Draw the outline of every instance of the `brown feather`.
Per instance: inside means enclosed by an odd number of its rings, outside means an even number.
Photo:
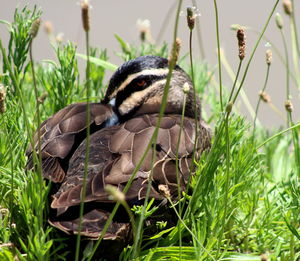
[[[65,172],[68,166],[68,160],[74,151],[85,137],[85,131],[87,127],[86,116],[87,107],[86,103],[78,103],[70,105],[56,113],[50,118],[44,122],[42,124],[40,128],[40,136],[42,155],[42,166],[44,178],[49,179],[55,183],[59,183],[63,181],[65,176]],[[99,126],[107,120],[112,114],[111,108],[105,105],[98,103],[92,103],[90,106],[91,119],[90,126],[95,125],[96,127],[92,129],[92,132],[100,128]],[[32,169],[34,166],[32,145],[31,147],[30,145],[26,153],[28,158],[27,169]],[[34,137],[35,150],[38,152],[38,130]]]
[[[104,212],[108,205],[116,203],[111,200],[110,196],[105,190],[105,185],[110,184],[122,191],[132,174],[146,148],[157,123],[158,115],[156,114],[137,116],[123,124],[111,127],[107,127],[98,131],[91,135],[86,194],[85,202],[96,202],[98,207],[104,204],[102,209],[98,214]],[[153,180],[150,193],[150,197],[163,202],[165,196],[156,188],[160,185],[166,185],[173,199],[177,199],[176,156],[176,146],[180,133],[181,115],[166,115],[162,121],[163,125],[160,127],[157,141],[156,156],[153,171]],[[78,217],[75,216],[73,221],[66,221],[60,220],[60,215],[66,215],[71,207],[79,206],[84,172],[84,162],[86,145],[84,140],[79,146],[70,159],[69,168],[64,181],[57,193],[53,195],[53,199],[51,207],[59,211],[59,215],[55,217],[55,222],[50,220],[54,226],[70,233],[76,233],[75,224]],[[183,126],[185,127],[181,132],[181,140],[178,147],[180,183],[182,191],[184,190],[190,172],[189,167],[191,163],[195,132],[195,127],[194,120],[190,118],[185,118]],[[151,165],[153,149],[151,148],[136,175],[126,195],[126,199],[129,204],[140,204],[146,195],[148,180],[151,170]],[[82,234],[92,237],[100,236],[103,226],[98,224],[100,220],[95,219],[95,225],[89,225],[84,216],[83,230]],[[205,139],[210,139],[210,134],[208,128],[201,125],[198,147],[199,154],[210,145]],[[115,229],[122,225],[116,221],[110,226],[116,226]],[[111,238],[111,235],[107,232],[105,239]]]

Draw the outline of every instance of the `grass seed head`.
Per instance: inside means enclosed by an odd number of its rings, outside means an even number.
[[[291,14],[292,16],[293,10],[292,2],[289,0],[283,0],[283,7],[286,14],[290,16]]]
[[[167,185],[160,184],[159,186],[158,184],[158,188],[159,192],[167,198],[170,198],[171,196],[169,188],[168,189]]]
[[[30,32],[29,33],[32,39],[36,37],[40,26],[41,20],[40,18],[36,18],[38,19],[34,20],[31,26]]]
[[[188,82],[185,82],[183,86],[183,92],[186,94],[188,94],[190,90],[190,86],[189,86]]]
[[[89,10],[90,8],[88,0],[83,0],[81,3],[81,7],[82,21],[83,27],[86,33],[87,32],[90,30],[90,21]]]
[[[49,21],[47,21],[45,22],[43,28],[44,26],[44,30],[46,34],[51,35],[53,33],[54,29],[53,28],[53,24]]]
[[[37,97],[39,98],[37,99],[39,104],[43,104],[48,95],[47,91],[46,93],[45,91],[41,96]]]
[[[288,112],[292,112],[293,110],[293,105],[291,101],[292,100],[286,100],[285,103],[285,107]]]
[[[271,97],[264,91],[260,91],[259,94],[260,98],[266,103],[270,103],[271,101]]]
[[[233,104],[234,103],[230,102],[226,105],[226,109],[225,109],[227,114],[229,115],[230,114],[232,110]]]
[[[267,65],[271,65],[272,61],[272,52],[269,48],[266,52],[266,61]]]
[[[140,34],[140,38],[143,43],[146,40],[151,40],[151,24],[150,20],[147,19],[143,20],[142,19],[138,19],[136,23],[138,29]]]
[[[115,186],[111,185],[106,185],[105,187],[106,193],[107,191],[110,195],[110,198],[113,200],[120,202],[124,202],[125,200],[125,195],[122,191],[118,190]]]
[[[283,21],[281,15],[278,13],[276,13],[275,18],[276,23],[277,27],[281,30],[283,27]]]
[[[168,60],[169,60],[169,62],[173,60],[174,59],[175,64],[177,63],[181,47],[182,43],[181,39],[180,38],[176,38],[175,45],[176,46],[173,46],[171,54]]]
[[[188,7],[187,10],[187,23],[190,30],[193,30],[195,23],[195,19],[196,17],[194,13],[194,9],[192,7]]]
[[[239,51],[239,56],[240,60],[243,60],[245,56],[246,45],[246,41],[245,30],[241,28],[237,30],[238,45]]]
[[[6,100],[6,90],[4,86],[2,85],[0,85],[0,112],[1,114],[5,113],[6,109],[5,98]]]

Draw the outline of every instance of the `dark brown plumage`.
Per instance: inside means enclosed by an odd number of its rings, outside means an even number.
[[[166,59],[153,56],[144,56],[128,62],[121,66],[112,77],[105,97],[102,103],[92,103],[90,127],[91,131],[85,204],[81,234],[90,238],[98,238],[115,203],[106,191],[105,186],[110,184],[122,191],[127,183],[146,148],[154,131],[158,118],[162,95],[168,71],[168,63]],[[76,234],[79,226],[79,206],[84,172],[86,127],[86,112],[87,106],[84,102],[70,105],[55,114],[40,126],[43,177],[55,183],[55,188],[51,197],[51,211],[49,222],[54,226],[70,234]],[[181,136],[178,151],[181,190],[185,190],[189,176],[195,137],[194,103],[193,99],[192,88],[187,96],[187,104],[183,127],[180,133],[182,106],[184,94],[181,88],[185,82],[192,86],[189,78],[181,68],[176,66],[172,78],[166,111],[159,128],[159,132],[155,147],[150,150],[135,177],[130,188],[124,197],[130,206],[142,204],[146,194],[151,165],[153,149],[156,155],[153,168],[150,198],[154,198],[157,203],[166,204],[165,196],[160,189],[162,184],[168,189],[173,200],[177,199],[178,187],[176,176],[176,148],[180,134]],[[117,214],[105,235],[104,239],[126,241],[132,236],[128,217],[122,214]],[[201,155],[202,151],[210,147],[210,130],[201,119],[200,103],[197,99],[197,104],[199,120],[198,140],[196,148],[197,156]],[[28,168],[33,168],[33,162],[32,147],[27,150],[28,160]],[[36,133],[35,140],[37,150],[38,137]]]

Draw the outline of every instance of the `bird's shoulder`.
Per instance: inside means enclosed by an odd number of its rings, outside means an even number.
[[[34,166],[33,151],[38,152],[39,141],[40,141],[42,161],[43,177],[49,179],[55,182],[60,182],[64,179],[68,161],[72,154],[81,142],[86,137],[86,129],[88,125],[91,127],[91,132],[96,130],[113,114],[109,106],[99,103],[89,103],[90,119],[90,123],[87,122],[87,109],[88,111],[87,103],[74,103],[62,109],[46,120],[44,121],[35,133],[33,141],[34,148],[30,144],[26,152],[28,159],[27,168],[31,168]]]

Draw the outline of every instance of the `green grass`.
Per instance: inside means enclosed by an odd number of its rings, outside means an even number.
[[[189,58],[179,59],[179,64],[189,73],[194,75],[195,88],[203,103],[203,118],[211,125],[214,134],[212,149],[204,154],[199,162],[195,162],[196,172],[191,181],[192,192],[183,193],[179,203],[169,204],[179,216],[177,225],[168,229],[163,222],[157,224],[161,231],[158,236],[147,237],[142,235],[141,228],[144,219],[154,211],[151,200],[146,208],[136,207],[131,210],[142,223],[136,225],[141,241],[126,247],[121,255],[120,260],[128,260],[134,255],[139,260],[260,260],[260,254],[267,254],[270,260],[300,260],[300,200],[299,127],[267,140],[272,136],[280,132],[281,126],[276,130],[267,130],[258,123],[253,137],[253,121],[249,122],[233,108],[231,113],[220,111],[219,93],[221,88],[223,108],[227,105],[229,95],[233,89],[220,84],[216,79],[220,71],[212,69],[215,65],[201,63],[194,58],[192,71]],[[73,43],[58,43],[52,48],[58,60],[34,63],[39,100],[35,96],[32,73],[29,59],[30,29],[33,22],[42,15],[39,9],[30,10],[24,9],[16,10],[13,23],[1,21],[8,29],[10,40],[6,48],[1,41],[1,64],[2,68],[0,80],[6,90],[6,112],[0,115],[0,260],[15,260],[16,255],[20,260],[68,260],[66,248],[67,236],[63,237],[47,223],[48,201],[47,195],[49,188],[36,172],[25,171],[26,160],[25,151],[37,126],[37,106],[39,106],[41,120],[45,120],[60,109],[71,103],[82,101],[99,101],[105,93],[106,84],[103,80],[106,72],[115,68],[109,61],[106,51],[90,47],[90,67],[87,76],[89,83],[89,93],[86,88],[87,84],[84,76],[80,77],[77,64],[84,55],[79,55]],[[170,48],[165,44],[157,46],[144,40],[139,47],[132,45],[116,35],[121,51],[117,54],[126,60],[147,54],[152,54],[168,57]],[[299,78],[295,58],[300,59],[297,49],[298,35],[292,18],[289,28],[285,25],[284,30],[290,29],[293,41],[292,54],[294,63],[286,69],[288,58],[283,54],[283,72],[289,77]],[[247,78],[248,67],[252,66],[252,60],[256,47],[254,47],[236,84],[234,97],[238,97]],[[88,245],[84,252],[85,259],[90,259],[93,245]],[[220,54],[219,65],[223,64],[225,70],[229,70]],[[293,118],[289,125],[297,124],[300,120]],[[298,97],[294,99],[294,104],[299,103]],[[266,19],[272,19],[266,11]],[[265,36],[261,33],[259,39]],[[267,106],[261,102],[260,106]]]

